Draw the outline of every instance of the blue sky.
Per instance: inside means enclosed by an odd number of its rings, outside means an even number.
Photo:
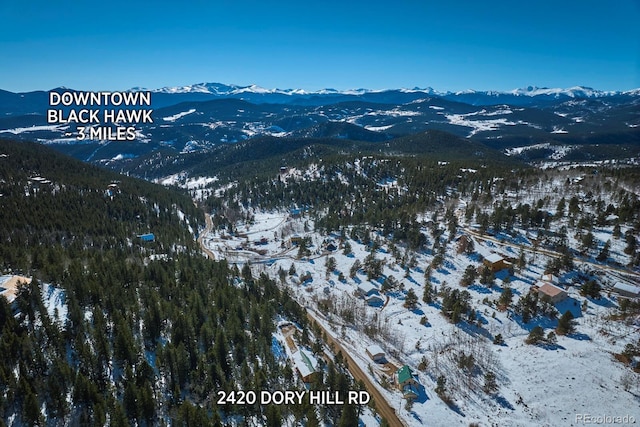
[[[604,90],[626,90],[640,87],[640,1],[544,0],[525,2],[503,1],[340,1],[326,0],[312,3],[288,1],[159,1],[139,4],[135,1],[83,2],[29,1],[6,0],[0,3],[0,89],[20,92],[65,86],[81,90],[123,90],[136,86],[151,88],[209,82],[314,90],[329,87],[339,89],[366,88],[375,89],[430,86],[438,90],[508,90],[526,86],[567,87],[582,85]]]

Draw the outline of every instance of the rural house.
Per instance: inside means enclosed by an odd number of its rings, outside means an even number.
[[[376,344],[375,344],[366,348],[366,352],[367,354],[374,362],[379,363],[384,363],[385,359],[385,354],[384,352],[380,346]]]
[[[557,286],[553,285],[549,283],[540,283],[537,290],[539,297],[547,296],[550,298],[551,302],[555,304],[567,298],[567,292]]]
[[[418,391],[419,383],[415,378],[411,369],[408,365],[405,365],[397,371],[397,377],[398,387],[402,393],[403,397],[408,400],[415,400],[418,396]]]
[[[506,268],[508,268],[508,264],[503,257],[497,254],[493,253],[485,257],[483,261],[484,265],[490,268],[492,272],[496,272]]]

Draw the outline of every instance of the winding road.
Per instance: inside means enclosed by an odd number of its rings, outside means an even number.
[[[308,309],[307,316],[311,322],[316,323],[324,333],[328,345],[332,345],[336,352],[341,351],[348,364],[348,369],[356,381],[360,380],[365,384],[367,392],[375,402],[376,411],[381,417],[385,418],[390,426],[395,427],[402,427],[406,426],[398,416],[395,411],[387,401],[380,391],[376,387],[370,379],[361,369],[351,356],[344,346],[331,335],[331,332],[324,328],[324,327]]]
[[[326,330],[323,326],[310,311],[307,311],[307,315],[310,321],[314,322],[323,330],[327,340],[327,345],[332,345],[337,350],[341,351],[348,364],[348,369],[356,381],[360,380],[364,383],[369,394],[375,402],[376,411],[381,417],[385,418],[390,426],[395,427],[405,427],[406,425],[398,416],[395,411],[376,387],[368,376],[360,368],[343,345],[331,335],[330,331]],[[206,226],[198,238],[198,242],[203,250],[211,260],[215,260],[216,258],[212,251],[208,249],[204,242],[204,238],[209,234],[213,227],[210,215],[205,212],[205,218]]]
[[[212,221],[209,213],[205,213],[205,219],[206,227],[199,236],[197,240],[200,245],[202,249],[207,255],[209,259],[214,260],[216,259],[214,253],[210,250],[207,247],[204,243],[204,237],[210,233],[213,227]]]

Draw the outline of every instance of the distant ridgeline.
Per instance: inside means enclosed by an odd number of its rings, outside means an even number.
[[[226,405],[216,406],[211,397],[216,390],[249,389],[294,389],[294,376],[275,360],[271,346],[275,315],[284,316],[304,326],[307,320],[301,308],[268,277],[253,278],[249,268],[241,272],[229,268],[226,263],[206,260],[196,244],[194,232],[203,226],[203,215],[185,195],[160,186],[122,176],[73,160],[42,146],[23,142],[0,141],[0,273],[34,277],[30,283],[21,286],[12,305],[0,297],[0,424],[28,425],[57,423],[71,425],[152,426],[160,417],[178,425],[216,425],[231,416],[264,417],[272,425],[280,425],[283,417],[291,416],[291,408],[271,405],[267,407]],[[298,408],[296,418],[317,421],[314,407]]]

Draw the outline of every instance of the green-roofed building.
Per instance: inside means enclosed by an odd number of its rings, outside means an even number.
[[[398,387],[402,393],[404,398],[410,400],[415,400],[418,396],[419,389],[419,384],[413,374],[412,369],[407,365],[405,365],[397,371],[397,375]]]

